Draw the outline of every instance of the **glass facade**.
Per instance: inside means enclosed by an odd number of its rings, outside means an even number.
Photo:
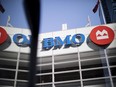
[[[100,7],[99,13],[101,22],[101,24],[104,24],[103,17],[103,15],[104,14],[106,22],[107,23],[116,23],[116,0],[101,0],[102,8]],[[103,9],[103,13],[102,14],[102,10],[100,9]]]
[[[75,29],[63,31],[53,32],[48,33],[40,34],[41,37],[38,40],[38,44],[37,51],[38,49],[37,59],[36,70],[37,68],[36,77],[36,87],[116,87],[116,44],[115,46],[116,40],[116,35],[114,38],[113,42],[105,49],[104,50],[102,46],[99,46],[93,43],[89,37],[90,35],[91,30],[95,28],[97,26],[92,26],[94,27],[88,27],[79,29]],[[13,36],[20,32],[20,34],[22,34],[26,36],[30,35],[29,30],[25,30],[19,29],[15,30],[14,28],[4,27],[4,30],[6,30],[11,40],[10,45],[3,49],[0,49],[0,87],[27,87],[28,85],[29,71],[29,58],[30,54],[29,50],[30,50],[28,46],[27,47],[23,47],[17,46],[13,40]],[[84,36],[85,34],[85,41],[80,45],[79,46],[74,44],[69,47],[65,48],[62,45],[62,48],[55,49],[54,47],[48,50],[43,50],[42,47],[42,42],[44,38],[49,37],[53,37],[60,36],[62,40],[64,40],[66,35],[68,34],[74,36],[72,35],[83,33]],[[105,26],[110,26],[112,30],[116,33],[115,27],[116,28],[115,24],[110,24]],[[7,41],[6,39],[5,43],[1,44],[0,48],[4,47],[7,44],[9,44],[9,40]],[[21,40],[26,38],[19,37],[21,38],[16,41],[20,42],[24,40]],[[75,40],[79,41],[77,38]]]
[[[36,83],[36,87],[115,87],[116,85],[116,48],[112,48],[104,50],[105,49],[94,50],[96,51],[81,52],[80,53],[79,48],[77,48],[77,53],[61,55],[55,55],[44,57],[38,57],[37,67],[37,71],[36,75],[37,79]],[[28,66],[29,60],[28,62],[29,54],[23,53],[20,52],[20,49],[17,53],[15,52],[0,51],[0,87],[27,87],[28,77]]]

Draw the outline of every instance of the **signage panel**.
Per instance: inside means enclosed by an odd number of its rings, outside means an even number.
[[[116,47],[115,43],[116,43],[115,35],[116,31],[116,25],[115,23],[113,24],[109,24],[101,26],[102,25],[98,26],[86,27],[82,28],[72,29],[65,31],[61,31],[45,33],[38,35],[40,36],[38,41],[38,45],[37,49],[38,51],[37,55],[40,57],[45,56],[51,56],[53,52],[55,54],[53,55],[67,54],[72,53],[76,53],[78,49],[81,52],[90,51],[95,50],[90,46],[92,41],[93,44],[95,44],[96,47],[95,48],[106,45],[107,48],[108,45],[108,49],[109,48]],[[14,52],[18,52],[20,47],[21,47],[21,50],[19,50],[23,53],[29,53],[30,47],[30,43],[31,37],[30,33],[28,29],[19,29],[8,27],[0,27],[0,48],[2,48],[2,50]],[[3,49],[2,45],[3,47],[6,43],[7,46]],[[89,40],[91,40],[89,44],[88,43]],[[106,44],[111,44],[109,45]]]
[[[111,43],[114,39],[114,31],[110,28],[106,26],[98,26],[93,29],[92,30],[90,34],[90,38],[95,44],[100,45],[106,45]]]
[[[0,28],[0,46],[2,44],[7,40],[8,36],[7,32],[1,27]]]
[[[43,47],[42,48],[46,50],[47,49],[51,49],[52,47],[57,48],[61,48],[64,44],[64,47],[68,47],[72,45],[78,45],[78,46],[82,44],[85,40],[85,36],[82,34],[74,34],[71,39],[71,35],[67,35],[63,41],[59,36],[58,36],[54,38],[44,38],[43,41]],[[76,40],[77,39],[79,40]]]

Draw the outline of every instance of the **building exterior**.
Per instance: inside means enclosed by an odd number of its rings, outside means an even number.
[[[116,87],[116,23],[111,24],[96,26],[81,28],[52,32],[47,33],[39,34],[38,44],[37,51],[38,49],[37,56],[38,59],[37,64],[37,73],[36,75],[37,79],[36,83],[36,87]],[[20,29],[8,27],[1,26],[0,29],[0,87],[27,87],[28,79],[28,65],[29,61],[28,60],[30,52],[30,37],[31,39],[30,31],[27,29]]]
[[[104,14],[106,21],[106,23],[116,23],[116,0],[101,0],[101,2]],[[99,11],[99,12],[101,23],[104,24],[102,12],[101,7]]]

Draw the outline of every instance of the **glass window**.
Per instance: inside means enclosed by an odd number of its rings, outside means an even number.
[[[116,78],[113,78],[114,87],[116,87]]]
[[[85,79],[92,78],[96,78],[108,76],[108,70],[106,69],[97,69],[93,70],[87,70],[82,72],[82,78]]]
[[[40,84],[42,85],[37,84],[36,87],[52,87],[52,84]]]
[[[41,85],[41,86],[42,87],[51,87],[53,86],[49,85],[52,81],[52,57],[50,56],[46,57],[39,57],[37,60],[37,71],[36,75],[37,79],[36,83],[39,85]],[[49,83],[47,86],[46,83]],[[37,87],[41,87],[39,86],[37,86]],[[42,85],[40,84],[44,84]]]
[[[0,86],[3,87],[11,87],[9,86],[13,87],[14,83],[14,81],[10,80],[1,80],[0,78]]]
[[[78,56],[75,52],[75,54],[71,54],[61,55],[56,55],[54,58],[55,63],[58,62],[62,62],[71,61],[75,60],[76,62],[78,60]]]
[[[110,81],[109,78],[103,79],[105,78],[101,78],[97,79],[90,79],[92,80],[89,79],[85,81],[83,81],[84,87],[111,87]]]
[[[79,68],[78,64],[79,66],[78,61],[78,55],[76,54],[73,54],[69,55],[64,55],[56,56],[54,57],[55,63],[54,61],[55,66],[54,64],[55,70],[55,72],[66,71],[74,70],[78,70]]]
[[[15,87],[27,87],[27,85],[28,87],[27,82],[23,81],[17,81],[17,86]]]
[[[116,65],[116,56],[110,56],[109,58],[109,62],[110,66],[112,66]]]
[[[51,74],[49,75],[43,75],[37,76],[37,83],[47,83],[52,82],[52,75]]]
[[[52,57],[50,56],[48,57],[41,57],[37,59],[37,74],[47,73],[51,73],[52,71]]]
[[[60,83],[55,84],[55,87],[81,87],[80,81],[75,81],[71,82],[67,82],[67,83],[65,82],[63,83],[64,82]]]
[[[70,73],[65,73],[59,74],[55,74],[55,82],[62,81],[77,80],[81,79],[80,78],[80,76],[79,72],[72,72]]]
[[[96,68],[101,67],[102,69],[103,66],[107,66],[105,58],[103,59],[97,59],[84,61],[81,61],[81,68],[83,69],[92,68]],[[104,61],[105,61],[105,62],[104,63]]]
[[[1,51],[0,54],[0,86],[13,86],[14,84],[15,75],[16,71],[17,55],[18,53],[13,52],[9,52],[5,51],[7,52]]]
[[[116,67],[112,67],[111,70],[111,72],[112,76],[116,76]]]
[[[93,59],[100,58],[101,55],[100,55],[99,51],[90,51],[86,52],[80,52],[80,59],[82,60],[86,59],[84,60],[89,59]]]

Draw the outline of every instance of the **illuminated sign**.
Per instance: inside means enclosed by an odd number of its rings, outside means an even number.
[[[2,44],[7,40],[8,36],[7,32],[2,28],[0,26],[0,46]]]
[[[90,34],[90,38],[95,44],[100,45],[106,45],[111,43],[114,39],[114,31],[110,28],[106,26],[99,26],[97,27],[96,27],[92,30]]]

